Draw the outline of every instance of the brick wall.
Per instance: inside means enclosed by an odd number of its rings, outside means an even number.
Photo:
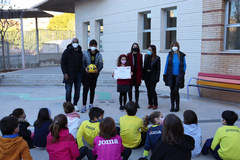
[[[201,72],[210,73],[224,74],[231,75],[240,75],[240,54],[234,54],[223,52],[225,53],[221,53],[224,49],[224,32],[225,10],[225,6],[226,0],[203,0],[203,8],[202,31],[202,36],[201,59]],[[221,91],[206,89],[201,89],[201,93],[203,97],[207,97],[215,99],[227,101],[231,102],[240,103],[240,99],[239,98],[240,94],[232,92]]]

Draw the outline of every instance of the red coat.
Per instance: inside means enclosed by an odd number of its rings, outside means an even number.
[[[137,69],[136,73],[135,72],[134,74],[133,61],[133,53],[129,53],[128,52],[127,57],[129,61],[131,66],[131,70],[133,73],[133,74],[131,78],[130,84],[133,84],[133,76],[136,74],[136,80],[137,84],[141,84],[142,75],[142,71],[143,67],[142,68],[143,64],[142,55],[141,53],[137,53]]]

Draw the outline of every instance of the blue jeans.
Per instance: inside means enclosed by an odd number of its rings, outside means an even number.
[[[74,85],[74,103],[72,104],[76,105],[77,105],[77,104],[79,100],[80,95],[80,91],[82,79],[82,74],[80,71],[79,73],[75,73],[74,77],[73,82],[69,83],[65,83],[66,95],[66,102],[71,102],[71,98],[73,83]]]

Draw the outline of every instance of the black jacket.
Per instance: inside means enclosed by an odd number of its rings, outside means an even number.
[[[24,119],[19,118],[18,123],[19,121],[19,133],[18,131],[19,136],[21,136],[28,144],[29,148],[33,148],[33,141],[31,137],[31,132],[28,128],[27,130],[28,126],[30,126],[29,122],[28,122]]]
[[[168,62],[167,71],[165,75],[163,75],[163,80],[165,83],[165,85],[171,87],[172,85],[172,68],[173,64],[172,59],[172,51],[169,52],[169,57]],[[183,60],[184,56],[187,56],[182,52],[180,52],[180,59],[179,74],[179,88],[184,88],[184,81],[185,83],[184,76],[185,78],[184,64]]]
[[[161,60],[159,56],[156,56],[155,60],[151,62],[151,66],[150,73],[151,76],[154,76],[155,81],[158,82],[159,82],[161,67]],[[143,76],[142,79],[144,80],[146,75],[147,76],[149,75],[145,74],[148,72],[146,68],[145,69],[147,57],[148,56],[146,53],[144,60]]]
[[[193,150],[195,141],[194,140],[191,136],[185,135],[181,138],[181,140],[180,144],[176,144],[172,145],[165,143],[161,140],[158,142],[157,143],[150,160],[191,160],[191,150]]]
[[[63,79],[63,83],[69,83],[73,82],[74,74],[83,71],[83,56],[82,49],[80,45],[79,44],[78,49],[76,52],[72,46],[72,44],[69,44],[65,50],[62,55],[61,62],[61,67],[63,75],[68,74],[69,78],[69,80],[67,80]],[[73,53],[78,52],[79,54],[79,60],[78,64],[75,63],[77,63],[75,59],[76,59],[76,54]],[[77,65],[77,70],[76,68]]]

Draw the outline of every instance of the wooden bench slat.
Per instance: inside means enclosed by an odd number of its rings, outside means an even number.
[[[235,89],[239,89],[240,91],[240,85],[228,84],[216,82],[202,81],[197,81],[197,84],[205,85],[219,87],[226,88]]]
[[[207,73],[199,72],[198,75],[199,76],[211,77],[220,78],[231,79],[240,80],[240,76],[230,75],[219,74]]]
[[[211,81],[220,82],[230,84],[240,84],[240,80],[225,79],[223,78],[215,78],[202,76],[198,76],[197,80],[198,79],[199,79]]]

